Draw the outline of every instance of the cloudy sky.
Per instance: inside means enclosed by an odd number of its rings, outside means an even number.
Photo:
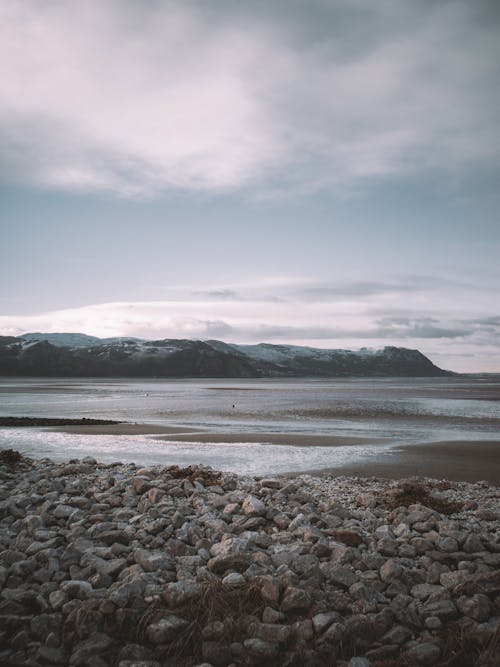
[[[245,3],[234,0],[2,0],[0,7],[0,335],[17,335],[27,331],[78,331],[100,336],[217,338],[235,342],[268,342],[351,348],[397,345],[419,349],[439,365],[458,371],[500,371],[500,4],[495,0],[254,0]]]

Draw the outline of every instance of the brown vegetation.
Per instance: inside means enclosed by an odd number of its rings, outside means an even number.
[[[393,489],[388,492],[387,505],[393,509],[400,506],[408,506],[414,504],[420,504],[446,515],[460,511],[462,504],[458,502],[432,495],[433,487],[428,483],[420,481],[403,480]]]

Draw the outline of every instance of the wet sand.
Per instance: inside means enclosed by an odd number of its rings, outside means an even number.
[[[358,463],[310,472],[321,476],[325,474],[398,479],[414,476],[420,476],[457,481],[477,482],[483,480],[500,485],[500,441],[447,441],[400,447],[382,451],[376,461],[371,460],[366,463]],[[291,477],[298,473],[290,473]]]
[[[398,479],[414,476],[421,476],[471,482],[483,480],[500,485],[500,440],[460,441],[435,442],[404,446],[395,446],[391,449],[381,449],[376,459],[332,468],[307,471],[319,475],[341,475]],[[243,442],[268,443],[274,445],[333,447],[337,446],[391,444],[387,439],[345,437],[341,436],[270,433],[215,433],[184,427],[123,423],[110,425],[67,426],[48,429],[67,433],[105,435],[152,435],[163,441],[216,443],[234,443]],[[298,471],[290,471],[289,476],[296,476]]]
[[[67,426],[46,428],[46,430],[82,435],[114,435],[118,436],[125,435],[152,435],[163,434],[166,439],[172,440],[175,438],[168,438],[169,435],[198,434],[198,431],[191,428],[185,427],[165,426],[137,423],[123,423],[104,425],[89,425]]]
[[[256,433],[252,432],[226,433],[196,432],[192,432],[188,434],[172,437],[162,436],[155,438],[166,441],[178,441],[176,442],[193,441],[207,443],[239,443],[243,442],[250,443],[262,443],[276,445],[299,446],[320,446],[329,447],[355,445],[365,445],[387,443],[385,439],[353,437],[345,436],[275,433]]]

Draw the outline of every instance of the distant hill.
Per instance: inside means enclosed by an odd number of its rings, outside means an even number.
[[[288,377],[425,377],[452,375],[448,372],[439,368],[417,350],[393,347],[386,347],[380,350],[363,349],[355,351],[268,344],[248,345],[236,345],[214,340],[209,341],[169,339],[152,341],[134,338],[113,338],[103,339],[76,333],[29,333],[19,337],[0,337],[0,376],[104,377],[225,377],[229,378]]]

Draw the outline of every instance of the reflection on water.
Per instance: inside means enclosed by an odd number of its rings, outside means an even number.
[[[162,443],[143,436],[82,436],[51,433],[30,429],[0,429],[0,447],[12,446],[41,455],[44,447],[52,458],[80,457],[88,452],[104,460],[132,460],[130,456],[143,461],[183,464],[196,461],[222,468],[242,471],[255,469],[254,460],[265,460],[266,471],[278,471],[332,465],[332,457],[346,462],[375,453],[387,445],[326,449],[311,447],[279,447],[263,444],[244,444],[244,433],[293,433],[352,437],[385,438],[388,444],[409,444],[422,441],[498,439],[500,434],[500,377],[481,378],[296,380],[105,380],[0,379],[0,416],[93,417],[165,425],[180,425],[220,432],[241,434],[241,444]]]

